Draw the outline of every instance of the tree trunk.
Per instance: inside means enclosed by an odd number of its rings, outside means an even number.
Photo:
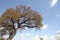
[[[8,38],[6,39],[8,40],[12,40],[12,39],[16,34],[16,30],[13,30],[10,34]]]

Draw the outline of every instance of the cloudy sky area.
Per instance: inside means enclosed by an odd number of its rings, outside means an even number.
[[[55,34],[50,36],[46,35],[40,36],[37,34],[34,35],[30,33],[21,33],[18,37],[17,39],[18,40],[40,40],[40,38],[43,38],[43,40],[58,40],[59,39],[60,40],[60,31],[57,31]],[[16,35],[13,39],[13,40],[17,40],[15,38],[17,37]]]
[[[15,38],[18,38],[19,39],[20,36],[21,36],[20,34],[24,35],[25,32],[26,34],[28,33],[29,36],[32,35],[31,38],[34,37],[34,36],[39,35],[39,36],[44,36],[45,35],[46,38],[48,38],[46,37],[46,34],[47,36],[51,36],[54,35],[56,32],[60,30],[60,0],[0,0],[0,17],[6,9],[6,8],[15,8],[16,6],[21,4],[21,5],[27,5],[27,6],[31,6],[31,7],[33,10],[37,10],[43,16],[43,24],[45,25],[43,26],[42,30],[38,30],[37,32],[35,29],[31,29],[31,30],[30,29],[25,29],[25,30],[20,31],[18,30],[17,34],[16,35]],[[29,37],[27,39],[31,39]],[[23,36],[24,38],[25,36]],[[25,39],[26,39],[26,38]]]

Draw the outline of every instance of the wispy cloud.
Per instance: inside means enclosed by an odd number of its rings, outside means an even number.
[[[54,7],[58,1],[59,0],[51,0],[50,5],[52,7]]]
[[[48,25],[44,24],[42,28],[40,29],[43,30],[44,30],[48,28]]]

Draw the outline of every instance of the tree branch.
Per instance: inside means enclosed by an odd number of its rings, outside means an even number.
[[[13,23],[12,30],[7,40],[11,40],[15,35],[16,33],[16,29],[15,28],[13,19],[11,19],[12,23]]]
[[[33,26],[25,25],[23,27],[33,28],[37,26]]]
[[[29,19],[29,18],[23,21],[23,22],[18,24],[19,29],[20,27],[20,25],[27,22],[28,20],[32,20],[34,19]]]

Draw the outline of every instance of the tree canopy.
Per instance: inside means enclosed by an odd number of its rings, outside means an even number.
[[[37,28],[40,29],[42,27],[43,24],[42,24],[42,17],[40,13],[34,10],[31,9],[31,7],[28,7],[24,5],[17,6],[16,8],[9,8],[5,10],[5,12],[2,14],[2,16],[0,17],[0,26],[2,28],[3,27],[3,29],[2,30],[0,30],[0,33],[1,35],[9,34],[10,35],[7,40],[11,40],[15,36],[17,29],[21,29],[21,30],[24,29],[26,26],[27,28]],[[16,24],[17,24],[17,25]],[[16,27],[17,26],[17,27]]]

